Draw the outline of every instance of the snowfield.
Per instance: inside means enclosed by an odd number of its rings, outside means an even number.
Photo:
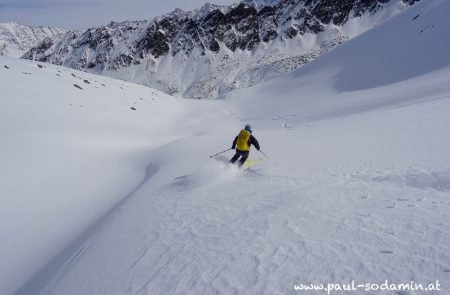
[[[240,90],[221,100],[181,100],[139,85],[45,64],[39,64],[0,57],[0,180],[0,289],[3,294],[327,294],[319,291],[295,291],[294,285],[338,283],[380,284],[388,280],[393,283],[440,283],[440,292],[395,291],[391,294],[446,294],[450,291],[450,138],[447,134],[450,126],[450,38],[449,1],[432,0],[420,2],[391,20],[350,41],[292,74],[256,87]],[[264,158],[261,162],[245,172],[227,164],[231,151],[210,160],[209,155],[228,149],[237,133],[247,123],[252,124],[255,135],[268,159],[253,149],[250,158]],[[385,294],[380,292],[359,290],[347,294]]]

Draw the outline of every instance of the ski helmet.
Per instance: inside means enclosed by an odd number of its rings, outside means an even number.
[[[246,124],[245,126],[245,130],[247,130],[251,132],[252,130],[251,125],[250,124]]]

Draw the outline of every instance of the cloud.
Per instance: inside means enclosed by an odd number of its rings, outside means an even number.
[[[72,7],[83,6],[96,5],[101,2],[108,3],[108,1],[102,0],[101,1],[97,0],[84,1],[64,0],[54,1],[56,0],[36,0],[32,1],[28,0],[0,0],[0,7],[9,8],[23,9],[32,8],[38,8],[61,7]]]
[[[0,9],[28,9],[45,8],[46,6],[45,4],[41,3],[18,3],[14,2],[8,3],[10,2],[0,2]]]

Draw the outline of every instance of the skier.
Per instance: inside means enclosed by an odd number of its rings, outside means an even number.
[[[258,151],[260,150],[259,144],[255,137],[252,135],[252,131],[251,127],[248,123],[244,128],[234,140],[232,145],[232,149],[236,149],[235,155],[231,158],[230,163],[234,163],[241,157],[239,161],[239,166],[243,165],[247,159],[249,155],[251,145],[253,144]]]

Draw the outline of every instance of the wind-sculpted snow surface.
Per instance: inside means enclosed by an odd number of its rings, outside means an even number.
[[[223,142],[222,136],[205,135],[171,143],[154,152],[152,161],[161,165],[161,170],[133,196],[95,236],[88,240],[87,247],[74,263],[62,268],[59,275],[44,288],[40,294],[84,294],[88,293],[131,294],[293,294],[294,284],[323,283],[343,283],[380,284],[387,280],[397,283],[433,283],[438,280],[443,291],[448,290],[450,229],[445,221],[449,218],[449,190],[436,189],[426,180],[438,174],[448,188],[450,161],[446,148],[450,140],[441,137],[449,122],[446,112],[450,104],[449,98],[392,110],[320,123],[303,130],[285,131],[281,129],[255,132],[262,142],[265,151],[271,155],[272,162],[266,161],[252,171],[243,172],[222,162],[205,158],[209,151]],[[402,179],[411,179],[412,174],[418,181],[406,186]],[[188,150],[189,157],[177,153]],[[280,146],[285,147],[282,154],[277,153]]]
[[[221,6],[206,4],[200,9],[190,12],[178,10],[150,21],[130,21],[115,23],[82,31],[70,31],[63,38],[49,42],[44,42],[29,51],[24,58],[66,66],[72,68],[110,76],[155,87],[167,93],[190,97],[217,97],[236,89],[247,87],[264,82],[291,72],[347,40],[360,34],[383,22],[415,2],[403,0],[382,1],[372,0],[332,1],[328,0],[312,1],[246,1],[230,6]]]
[[[73,245],[84,245],[84,238],[78,238],[120,201],[126,198],[144,178],[150,150],[162,144],[186,136],[199,113],[205,113],[204,106],[197,101],[185,101],[177,100],[158,91],[134,84],[59,67],[0,57],[0,134],[1,138],[0,157],[0,262],[0,294],[11,294],[48,263],[53,268],[33,281],[40,285],[73,255],[79,250],[68,246],[73,241],[79,241]],[[179,127],[178,118],[185,112],[188,119]],[[22,289],[34,295],[37,290],[35,284],[33,289]],[[224,112],[212,112],[219,120]]]

